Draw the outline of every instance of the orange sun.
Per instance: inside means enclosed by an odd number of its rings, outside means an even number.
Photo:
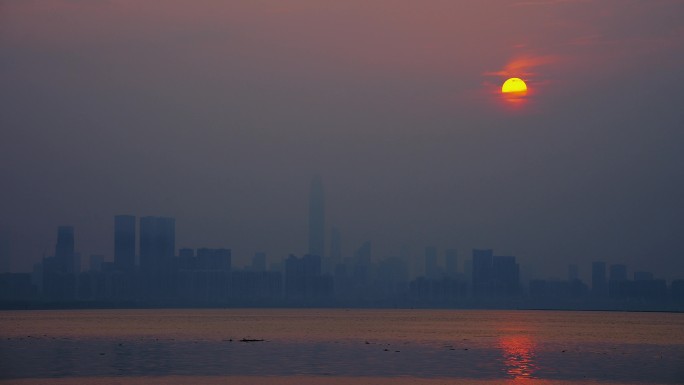
[[[522,79],[518,78],[508,78],[503,84],[501,88],[501,92],[505,94],[525,94],[527,91],[527,85]]]

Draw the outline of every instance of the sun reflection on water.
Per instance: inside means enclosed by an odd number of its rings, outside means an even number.
[[[505,366],[506,374],[516,380],[522,380],[535,378],[535,373],[537,370],[534,359],[535,342],[529,337],[521,335],[513,335],[511,336],[504,336],[499,339],[499,347],[503,354],[503,362]]]

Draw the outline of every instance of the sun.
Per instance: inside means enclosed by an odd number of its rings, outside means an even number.
[[[501,92],[505,94],[513,93],[518,94],[523,94],[527,92],[527,85],[522,79],[518,78],[508,78],[503,84],[501,88]]]

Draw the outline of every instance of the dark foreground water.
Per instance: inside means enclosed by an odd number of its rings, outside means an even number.
[[[503,383],[552,384],[619,383],[684,384],[684,314],[526,311],[400,310],[327,310],[277,309],[175,310],[85,310],[0,312],[0,382],[17,383],[262,383],[266,384],[293,383],[349,384],[354,383],[419,383],[486,384]]]

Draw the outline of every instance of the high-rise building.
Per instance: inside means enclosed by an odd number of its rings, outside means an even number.
[[[420,258],[414,258],[412,252],[411,246],[407,244],[401,244],[399,251],[399,257],[403,262],[407,268],[407,271],[409,275],[409,279],[412,280],[425,275],[424,274],[423,270],[425,265],[421,263]]]
[[[310,188],[309,201],[308,241],[309,245],[308,250],[308,254],[324,257],[325,237],[325,203],[323,185],[320,176],[315,176],[312,180]]]
[[[195,250],[191,248],[182,248],[178,250],[178,254],[177,265],[179,269],[187,271],[192,270],[196,270],[200,268],[198,259],[195,256]]]
[[[519,279],[520,275],[519,266],[514,256],[494,256],[492,249],[481,250],[473,249],[472,276],[473,294],[476,296],[509,296],[518,294],[520,290]]]
[[[142,217],[140,220],[140,268],[144,273],[159,272],[169,268],[175,253],[175,219],[162,217]]]
[[[371,262],[372,252],[372,246],[370,241],[366,241],[355,251],[352,263],[353,263],[352,270],[352,276],[353,284],[357,286],[364,286],[368,284],[370,279]]]
[[[332,280],[331,276],[322,275],[321,266],[321,257],[317,255],[306,255],[301,258],[290,255],[285,261],[285,295],[289,298],[318,297],[324,297],[332,295]]]
[[[329,271],[334,271],[336,267],[342,263],[341,239],[340,230],[336,227],[332,227],[331,231],[330,252],[329,261],[330,259],[330,267]]]
[[[266,253],[264,252],[256,252],[252,258],[252,270],[255,271],[259,272],[263,272],[267,270],[266,261]]]
[[[517,294],[519,291],[519,266],[514,256],[493,256],[492,261],[492,269],[493,293],[500,296],[508,296]]]
[[[366,266],[370,266],[371,262],[372,250],[372,246],[370,241],[365,241],[356,251],[354,254],[354,264],[359,265]]]
[[[445,252],[445,262],[446,276],[450,278],[456,278],[458,274],[457,253],[457,249],[447,249]]]
[[[114,259],[116,268],[123,271],[132,272],[135,268],[136,217],[129,215],[116,215],[115,220],[114,245]]]
[[[53,300],[71,300],[75,299],[77,291],[77,275],[80,271],[80,256],[75,251],[74,226],[59,226],[57,230],[57,241],[55,247],[54,257],[44,258],[40,269],[42,274],[42,291],[46,298]]]
[[[438,266],[437,261],[437,249],[431,246],[430,247],[426,247],[425,252],[425,274],[426,278],[431,279],[437,279],[439,274]]]
[[[610,266],[609,275],[609,281],[626,281],[628,278],[627,273],[627,269],[626,265],[622,264],[614,264]]]
[[[471,259],[465,259],[463,263],[463,276],[467,281],[472,283],[473,269],[473,260]]]
[[[214,249],[208,248],[199,248],[197,251],[197,256],[201,269],[205,270],[220,271],[230,271],[232,262],[231,250],[223,248]]]
[[[606,276],[606,263],[602,261],[596,261],[592,263],[592,291],[593,295],[598,297],[602,297],[606,296],[608,292],[608,288]]]
[[[474,249],[472,253],[472,280],[473,294],[477,296],[487,294],[490,290],[492,278],[492,273],[491,269],[493,256],[493,250],[489,249]]]
[[[103,255],[90,255],[89,268],[90,271],[98,272],[103,270],[103,264],[105,263]]]
[[[74,226],[58,226],[57,242],[55,248],[55,266],[57,272],[66,273],[76,273],[76,263],[74,231]]]

